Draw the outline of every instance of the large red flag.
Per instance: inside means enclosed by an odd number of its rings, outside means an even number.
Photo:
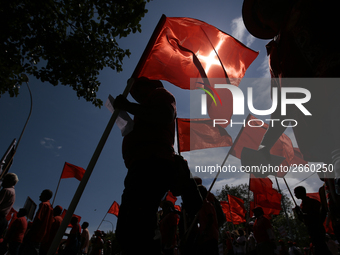
[[[108,211],[108,213],[112,214],[118,217],[119,211],[120,206],[119,205],[115,200],[112,205]]]
[[[65,162],[64,168],[60,179],[67,178],[73,178],[73,177],[80,181],[81,181],[82,178],[85,172],[86,171],[82,168],[69,163]]]
[[[246,222],[245,216],[246,212],[244,205],[244,201],[241,199],[231,195],[228,195],[228,198],[229,202],[225,201],[220,201],[221,206],[224,213],[228,222],[233,222],[233,224],[239,224],[245,222]]]
[[[189,119],[177,118],[177,124],[179,148],[180,152],[202,149],[220,147],[227,147],[232,145],[232,139],[225,129],[218,125],[217,124],[214,128],[212,124],[212,119]]]
[[[241,152],[244,147],[250,148],[256,150],[258,149],[264,135],[268,128],[268,124],[267,124],[251,115],[250,114],[245,122],[245,127],[241,130],[239,135],[235,141],[230,154],[238,158],[241,158]],[[282,164],[284,166],[289,166],[291,161],[294,159],[295,155],[294,149],[292,143],[290,139],[287,135],[283,134],[274,145],[270,151],[271,154],[286,157]],[[283,171],[276,173],[276,177],[282,177],[288,173]]]
[[[257,194],[261,194],[272,193],[273,189],[272,186],[272,182],[268,177],[262,178],[255,178],[255,177],[252,173],[250,176],[249,186],[249,190]]]
[[[163,16],[161,20],[161,27],[156,27],[157,34],[153,36],[152,44],[147,46],[148,50],[143,57],[143,64],[138,70],[137,77],[146,77],[150,79],[165,80],[183,89],[192,89],[203,88],[213,92],[215,97],[220,97],[222,104],[216,104],[208,97],[207,105],[210,118],[228,119],[229,120],[232,114],[232,97],[230,91],[226,89],[211,89],[215,84],[202,84],[202,78],[220,78],[225,79],[225,83],[232,84],[237,86],[249,66],[259,54],[244,45],[231,36],[221,31],[215,27],[199,20],[188,18],[171,18]],[[189,82],[192,77],[195,82]]]

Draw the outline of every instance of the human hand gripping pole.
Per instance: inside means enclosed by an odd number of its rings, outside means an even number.
[[[83,177],[79,184],[77,189],[69,206],[65,216],[48,251],[47,255],[55,255],[56,251],[70,221],[80,199],[94,168],[101,152],[109,135],[114,124],[117,118],[119,113],[119,109],[116,109],[112,115],[97,146],[93,155],[87,167]],[[127,85],[122,95],[126,98],[134,82],[134,78],[130,78],[127,83]]]

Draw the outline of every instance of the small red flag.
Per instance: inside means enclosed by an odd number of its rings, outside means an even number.
[[[232,155],[240,159],[241,157],[241,153],[244,147],[250,148],[256,150],[258,149],[261,143],[262,139],[268,128],[268,124],[265,123],[261,120],[256,119],[253,115],[249,115],[246,121],[245,126],[241,131],[239,135],[235,141],[231,149],[231,155]],[[295,155],[294,149],[292,143],[290,139],[286,134],[282,134],[271,149],[270,153],[274,155],[285,157],[285,159],[282,163],[283,166],[289,166],[291,161],[294,159]],[[284,171],[278,172],[276,174],[277,177],[283,177],[288,171]]]
[[[245,222],[246,222],[245,216],[246,212],[244,205],[244,201],[241,199],[231,195],[228,195],[228,198],[229,202],[225,201],[220,201],[221,206],[224,213],[228,222],[233,222],[233,224],[239,224]]]
[[[69,163],[65,162],[64,168],[60,179],[67,178],[73,178],[73,177],[80,181],[81,181],[82,178],[85,172],[86,171],[82,168]]]
[[[249,184],[249,190],[257,194],[262,194],[271,193],[273,189],[272,186],[272,182],[268,177],[262,178],[257,178],[252,174],[251,173]]]
[[[119,211],[120,206],[119,205],[115,200],[112,205],[108,211],[108,213],[112,214],[118,217]]]
[[[273,189],[272,188],[272,192],[263,194],[254,194],[254,198],[256,202],[257,205],[261,206],[261,207],[274,209],[278,211],[277,213],[278,215],[281,210],[281,200],[282,196],[277,190]]]
[[[227,147],[232,145],[232,139],[225,129],[218,125],[213,128],[213,119],[189,119],[177,118],[177,127],[178,133],[177,133],[179,144],[179,151],[182,152],[202,149],[220,147]]]
[[[165,200],[168,201],[172,202],[174,205],[175,203],[177,200],[177,198],[170,192],[172,191],[168,191],[167,195],[166,196]]]

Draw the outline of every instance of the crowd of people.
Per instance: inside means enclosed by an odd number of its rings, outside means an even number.
[[[0,255],[46,255],[63,220],[62,215],[63,208],[59,205],[52,207],[50,200],[53,194],[51,190],[43,190],[39,198],[41,202],[32,222],[27,221],[28,212],[26,208],[21,208],[15,215],[11,217],[11,210],[15,201],[15,191],[14,187],[18,181],[17,175],[13,173],[8,173],[3,177],[1,186],[0,197]],[[90,239],[90,234],[88,229],[89,223],[84,221],[80,227],[78,217],[73,216],[70,222],[71,228],[70,232],[64,234],[65,238],[61,242],[57,251],[55,254],[62,255],[104,255],[105,233],[99,230],[95,231],[95,233]],[[105,243],[110,247],[110,239]]]

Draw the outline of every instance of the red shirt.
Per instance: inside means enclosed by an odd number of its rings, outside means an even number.
[[[259,217],[261,218],[256,219],[254,224],[253,226],[253,230],[254,236],[258,244],[259,243],[266,242],[266,241],[270,241],[270,238],[268,234],[267,230],[272,228],[270,221],[265,217],[263,216]]]
[[[41,202],[39,205],[39,208],[37,212],[33,221],[32,227],[30,231],[31,239],[32,242],[35,242],[40,243],[49,232],[53,221],[53,209],[49,201],[49,200],[45,202]]]
[[[174,153],[173,145],[174,144],[176,109],[176,104],[174,96],[164,88],[156,88],[148,97],[142,105],[154,108],[167,108],[172,109],[174,113],[173,120],[168,124],[162,124],[156,121],[152,122],[146,121],[135,115],[134,122],[134,127],[132,131],[124,137],[122,151],[126,167],[129,168],[135,160],[144,159],[152,156],[171,160]]]
[[[7,237],[8,242],[15,242],[22,243],[23,241],[24,236],[27,229],[27,222],[26,217],[23,216],[16,219],[11,226],[11,227],[8,232]]]

